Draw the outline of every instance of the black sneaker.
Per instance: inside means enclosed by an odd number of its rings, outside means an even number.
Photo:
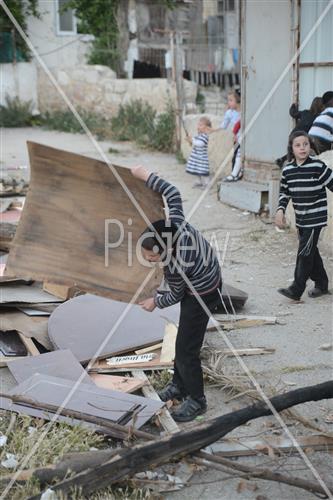
[[[309,289],[308,296],[311,298],[317,298],[323,295],[329,294],[329,293],[328,289],[322,289],[318,287],[315,286],[315,287],[310,290]]]
[[[158,394],[161,400],[164,402],[175,399],[180,400],[184,399],[186,396],[178,387],[175,383],[170,383],[164,388],[160,391],[158,391]]]
[[[185,422],[190,421],[194,419],[198,416],[206,412],[207,408],[207,404],[205,396],[197,399],[193,399],[189,395],[184,402],[172,413],[172,416],[175,421],[181,422]]]
[[[289,288],[281,288],[277,290],[278,292],[279,293],[288,298],[292,300],[298,301],[300,300],[300,296],[295,295],[291,289]]]

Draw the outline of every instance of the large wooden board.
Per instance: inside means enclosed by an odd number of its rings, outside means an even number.
[[[136,256],[135,243],[146,226],[146,223],[106,163],[90,158],[34,143],[28,142],[31,171],[30,187],[22,214],[12,246],[6,269],[7,274],[70,286],[76,286],[82,290],[119,300],[128,302],[146,277],[150,269],[140,264]],[[163,205],[161,196],[146,188],[143,182],[135,179],[127,168],[114,166],[115,170],[131,192],[150,221],[164,218]],[[109,250],[109,265],[105,267],[105,223],[106,219],[117,219],[124,229],[125,233],[123,243],[117,247]],[[161,272],[157,270],[146,286],[140,298],[149,296],[161,281]],[[116,242],[119,238],[120,229],[115,223],[109,226],[109,242]],[[134,245],[129,254],[133,262],[132,266],[128,265],[129,231]]]

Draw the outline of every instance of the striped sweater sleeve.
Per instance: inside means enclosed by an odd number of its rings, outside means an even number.
[[[159,193],[164,196],[168,207],[169,213],[169,218],[172,222],[178,226],[184,222],[185,218],[183,210],[182,201],[180,193],[178,189],[174,186],[156,175],[157,174],[152,173],[149,177],[146,183],[147,187],[148,187],[154,191]]]
[[[185,293],[186,288],[186,284],[182,277],[179,274],[179,278],[177,279],[177,283],[173,283],[171,287],[169,284],[170,290],[162,294],[158,293],[155,295],[154,300],[157,307],[162,309],[163,308],[171,306],[181,301]],[[176,277],[174,274],[174,279]]]
[[[331,169],[324,163],[322,163],[321,173],[319,177],[319,180],[322,185],[322,186],[327,188],[331,191],[333,192],[333,173]]]
[[[169,212],[169,219],[179,227],[185,220],[180,193],[176,187],[152,173],[145,184],[154,191],[162,194],[165,198]],[[157,293],[154,299],[156,305],[160,308],[168,307],[177,303],[183,298],[186,288],[186,284],[180,273],[175,268],[172,278],[172,283],[168,282],[170,291],[162,294]]]
[[[282,171],[282,175],[280,183],[280,188],[279,201],[277,210],[281,209],[285,212],[291,196],[289,191],[287,182],[284,171]]]

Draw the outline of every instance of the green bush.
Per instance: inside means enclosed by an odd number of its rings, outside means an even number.
[[[5,105],[0,105],[0,126],[5,127],[22,127],[31,125],[33,120],[32,113],[32,109],[33,105],[32,101],[22,101],[17,97],[11,98],[8,96],[6,96],[5,101]]]
[[[175,111],[171,103],[168,103],[167,108],[165,112],[158,115],[155,125],[154,133],[150,138],[150,143],[151,147],[160,151],[170,152],[173,151],[175,142]]]
[[[70,109],[65,111],[57,110],[59,111],[46,112],[41,116],[40,123],[44,128],[51,130],[57,130],[65,132],[78,133],[85,133],[79,122]],[[106,139],[110,134],[110,124],[105,118],[97,114],[83,110],[77,109],[83,121],[91,132],[99,139]]]
[[[175,112],[171,103],[167,104],[165,112],[158,115],[151,105],[141,100],[132,100],[127,104],[120,106],[117,116],[113,117],[111,121],[112,131],[112,135],[114,139],[124,141],[128,140],[137,142],[138,144],[161,151],[173,151],[174,147],[175,121]]]
[[[145,144],[151,135],[154,129],[154,121],[156,116],[156,112],[149,104],[144,102],[141,100],[133,100],[128,103],[120,106],[119,110],[117,115],[111,119],[112,133],[114,138],[122,141],[133,140],[141,144]]]

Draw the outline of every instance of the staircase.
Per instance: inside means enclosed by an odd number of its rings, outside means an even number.
[[[280,171],[275,165],[267,164],[252,164],[251,166],[247,166],[244,171],[244,176],[242,180],[235,182],[221,182],[219,190],[219,198],[221,202],[242,210],[247,210],[254,213],[259,213],[264,210],[268,210],[270,215],[273,216],[278,205],[279,185]]]

